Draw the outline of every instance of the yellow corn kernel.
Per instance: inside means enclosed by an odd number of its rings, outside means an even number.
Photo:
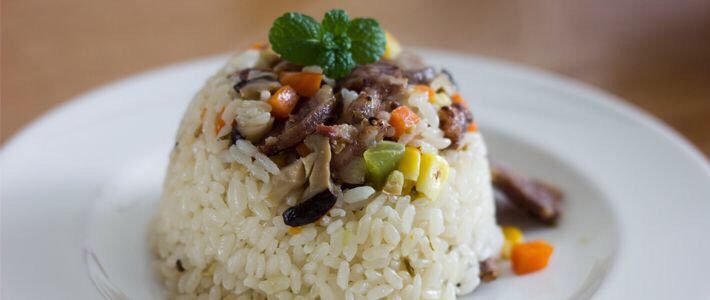
[[[383,56],[384,59],[392,59],[396,58],[400,54],[402,50],[400,45],[398,41],[389,32],[385,32],[386,42],[385,52]]]
[[[449,106],[453,103],[451,99],[447,94],[443,92],[438,92],[440,93],[436,93],[434,97],[432,102],[435,106],[440,107]]]
[[[512,252],[513,247],[524,242],[524,236],[522,232],[519,228],[512,226],[503,226],[502,230],[504,237],[504,243],[501,252],[502,257],[505,259],[510,259]]]
[[[401,195],[409,195],[411,194],[413,189],[416,184],[416,181],[409,180],[405,179],[404,182]]]
[[[445,159],[438,155],[430,153],[422,153],[421,158],[420,171],[416,185],[416,190],[426,196],[433,201],[437,200],[443,183],[448,179],[449,167],[448,163]]]
[[[403,156],[398,165],[398,169],[404,176],[405,180],[417,181],[419,175],[420,169],[421,153],[417,148],[411,147],[406,147]]]
[[[392,195],[401,195],[404,183],[404,178],[403,173],[397,170],[393,170],[388,176],[385,184],[383,188],[383,192]]]

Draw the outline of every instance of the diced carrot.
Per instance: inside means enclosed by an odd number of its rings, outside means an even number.
[[[390,124],[394,127],[395,131],[395,137],[398,138],[405,133],[415,126],[419,121],[419,116],[415,113],[408,107],[406,105],[402,105],[393,110],[390,115]]]
[[[303,230],[302,227],[289,227],[287,230],[289,234],[294,235],[300,234],[302,231]]]
[[[433,101],[435,97],[435,91],[430,87],[426,85],[417,85],[413,88],[418,92],[425,92],[427,93],[429,102],[433,102]]]
[[[302,96],[309,97],[313,96],[320,88],[323,77],[322,74],[306,72],[286,72],[282,74],[280,80],[283,85],[290,85],[298,94]]]
[[[459,93],[455,93],[455,94],[451,96],[451,98],[454,103],[462,105],[467,108],[470,108],[468,102],[465,101]]]
[[[519,244],[514,246],[512,252],[512,264],[513,270],[516,274],[521,275],[542,270],[547,266],[549,259],[552,254],[554,249],[553,246],[542,240],[537,240]]]
[[[473,122],[468,125],[467,130],[469,132],[476,132],[478,130],[477,125],[475,122]]]
[[[215,134],[218,134],[225,124],[225,122],[222,118],[222,115],[225,109],[225,107],[222,107],[220,111],[217,114],[215,118]]]
[[[291,86],[285,85],[280,88],[269,98],[268,102],[272,108],[271,113],[275,118],[280,119],[287,119],[295,107],[298,102],[299,98],[296,92]]]
[[[300,144],[296,146],[296,150],[299,155],[299,156],[304,157],[311,153],[312,153],[311,149],[307,147],[304,143],[300,143]]]
[[[254,42],[254,43],[250,45],[250,49],[260,50],[265,48],[266,46],[266,44],[262,42]]]

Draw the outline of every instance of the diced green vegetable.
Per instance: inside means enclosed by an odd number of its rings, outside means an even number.
[[[404,145],[389,141],[381,141],[364,152],[363,156],[365,160],[367,172],[367,179],[378,189],[382,187],[386,178],[397,166],[404,154],[405,150]]]

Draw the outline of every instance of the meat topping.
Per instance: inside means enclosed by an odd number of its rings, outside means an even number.
[[[357,66],[346,78],[340,81],[340,86],[354,91],[363,92],[372,97],[382,100],[401,94],[404,90],[407,84],[407,79],[399,68],[393,64],[385,62],[378,62],[370,64]]]
[[[367,148],[384,139],[385,136],[394,135],[394,130],[387,121],[372,118],[369,120],[364,120],[361,125],[356,137],[351,143],[334,154],[333,159],[331,163],[331,167],[334,174],[334,178],[342,182],[352,184],[360,184],[364,183],[364,176],[354,176],[354,174],[360,175],[364,175],[364,166],[364,162],[362,159],[362,155]]]
[[[439,126],[443,132],[445,137],[449,138],[452,142],[452,144],[456,144],[458,142],[465,131],[468,124],[465,108],[455,105],[450,106],[444,106],[439,110],[438,114],[440,122]]]
[[[408,78],[408,84],[428,84],[435,78],[436,74],[434,69],[430,67],[425,67],[423,68],[415,69],[411,70],[407,70],[403,72],[404,76]]]
[[[335,112],[336,102],[331,87],[324,85],[311,99],[300,102],[296,112],[290,116],[283,129],[277,136],[272,136],[266,139],[264,144],[260,146],[260,150],[268,155],[272,155],[286,149],[296,145],[302,141],[307,136],[315,131],[318,124],[322,124],[327,120],[333,118]]]
[[[363,119],[368,119],[375,116],[380,110],[382,106],[382,102],[379,97],[374,97],[369,95],[365,92],[361,92],[357,99],[352,102],[343,116],[343,121],[347,123],[355,125],[360,123]]]
[[[499,191],[510,201],[514,204],[527,212],[541,222],[548,224],[554,224],[560,216],[561,206],[563,195],[558,189],[550,185],[513,172],[500,166],[493,165],[491,169],[492,173],[492,181],[495,188]]]

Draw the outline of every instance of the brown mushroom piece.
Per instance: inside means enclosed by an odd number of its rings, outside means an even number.
[[[456,91],[455,85],[451,79],[450,74],[442,72],[438,75],[430,82],[430,86],[434,91],[438,92],[442,90],[449,95],[453,95]]]
[[[260,99],[260,95],[262,91],[266,91],[273,92],[282,86],[281,85],[274,75],[270,73],[264,73],[264,74],[254,78],[241,81],[234,86],[235,90],[239,92],[242,98],[247,99]]]
[[[282,216],[285,224],[292,227],[301,226],[313,223],[317,221],[325,215],[334,205],[337,199],[337,197],[329,190],[325,190],[298,204],[285,210]]]
[[[307,157],[301,158],[280,170],[279,174],[272,177],[272,188],[269,195],[269,199],[272,199],[278,201],[282,199],[290,192],[298,188],[301,188],[306,181],[306,168],[311,168],[315,155],[310,155]]]
[[[555,224],[559,217],[561,212],[561,204],[563,196],[562,192],[558,189],[546,183],[515,173],[510,170],[499,165],[492,165],[491,169],[493,186],[515,205],[524,210],[536,219],[546,224]]]
[[[332,182],[330,176],[330,164],[331,154],[329,141],[326,137],[319,135],[311,135],[303,142],[315,152],[308,155],[308,157],[313,157],[313,163],[310,170],[306,170],[308,179],[308,185],[302,196],[303,200],[296,205],[287,209],[282,215],[285,224],[289,226],[301,226],[315,222],[326,214],[334,205],[337,198],[334,192],[335,187]]]
[[[331,157],[331,153],[330,144],[328,138],[318,134],[314,134],[307,137],[304,142],[310,149],[314,151],[311,155],[315,157],[313,164],[308,176],[308,185],[303,194],[302,199],[308,199],[321,192],[327,190],[333,190],[333,185],[331,179],[330,167]]]
[[[333,188],[330,179],[330,170],[329,166],[331,158],[331,153],[328,139],[319,135],[310,135],[304,142],[308,148],[312,150],[312,153],[293,162],[289,165],[283,168],[279,174],[274,176],[272,180],[272,187],[269,198],[276,200],[280,200],[292,191],[302,188],[308,180],[308,184],[300,199],[307,199],[324,190]]]

